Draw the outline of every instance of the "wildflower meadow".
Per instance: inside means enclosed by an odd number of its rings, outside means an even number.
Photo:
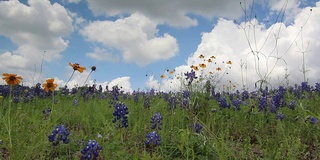
[[[181,80],[181,89],[177,91],[163,91],[153,88],[142,91],[124,92],[120,86],[104,86],[86,83],[90,75],[96,74],[97,66],[86,67],[79,64],[69,62],[71,76],[64,86],[58,86],[53,78],[49,78],[32,86],[25,86],[20,83],[24,78],[14,73],[2,73],[3,85],[0,85],[0,159],[10,159],[15,160],[28,159],[81,159],[85,160],[102,159],[115,160],[124,159],[133,160],[162,159],[166,160],[183,159],[211,160],[242,159],[320,159],[320,112],[319,108],[320,100],[320,82],[311,85],[305,78],[299,84],[289,85],[283,83],[279,85],[272,85],[269,80],[274,67],[281,61],[282,55],[261,55],[261,47],[248,39],[248,44],[252,47],[249,56],[253,56],[257,64],[256,72],[259,79],[254,85],[255,90],[248,90],[248,84],[236,85],[232,81],[222,82],[223,76],[228,74],[229,70],[236,68],[245,69],[245,63],[240,63],[239,67],[235,62],[212,55],[199,55],[199,59],[203,59],[203,63],[191,65],[188,71],[174,76],[176,70],[167,70],[161,75],[157,76],[162,79],[173,78]],[[68,82],[72,79],[75,72],[83,73],[86,69],[91,71],[83,85],[71,88],[67,87]],[[259,65],[268,63],[271,67],[266,71],[259,70]],[[248,30],[249,27],[238,25],[246,34],[255,30]],[[221,66],[215,65],[215,61],[223,61]],[[247,24],[254,28],[254,22]],[[306,69],[301,74],[306,77]],[[270,61],[273,57],[277,61]],[[244,79],[251,77],[238,77]]]

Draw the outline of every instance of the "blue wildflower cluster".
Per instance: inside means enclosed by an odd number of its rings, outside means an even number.
[[[232,103],[236,109],[236,110],[240,111],[240,106],[242,102],[240,99],[235,99],[231,101],[233,102]]]
[[[69,141],[68,137],[70,133],[67,130],[64,125],[60,125],[62,126],[56,126],[56,127],[48,137],[48,140],[53,143],[54,146],[58,145],[60,141],[63,141],[64,145],[65,144],[69,143]]]
[[[222,97],[224,98],[222,98],[217,102],[219,102],[219,106],[221,110],[225,108],[230,108],[230,104],[227,102],[226,98]]]
[[[186,80],[190,80],[188,81],[188,85],[192,85],[190,84],[194,81],[193,80],[198,78],[197,76],[196,78],[195,72],[192,68],[191,72],[188,72],[184,74],[186,76]]]
[[[147,134],[146,135],[147,140],[145,142],[146,145],[153,145],[160,146],[161,142],[161,138],[160,137],[157,133],[156,131],[153,131]]]
[[[192,128],[195,133],[200,133],[202,131],[203,127],[200,123],[196,123],[192,125]]]
[[[281,113],[277,113],[276,118],[276,119],[281,120],[284,118],[284,114]]]
[[[161,130],[162,128],[161,129],[162,123],[163,118],[160,113],[155,113],[153,117],[152,116],[151,121],[152,127],[150,128],[155,129]]]
[[[98,143],[98,142],[95,141],[97,140],[89,140],[89,141],[86,145],[81,151],[82,155],[81,159],[84,160],[91,160],[91,159],[95,160],[99,155],[99,151],[103,149],[102,148]]]
[[[128,119],[127,114],[129,113],[128,110],[128,109],[125,103],[119,102],[115,104],[115,110],[113,114],[115,117],[113,121],[111,122],[116,123],[118,121],[120,121],[119,126],[119,128],[128,127],[128,123],[127,125]]]

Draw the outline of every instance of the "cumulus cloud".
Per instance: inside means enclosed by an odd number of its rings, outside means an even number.
[[[39,69],[43,57],[45,61],[51,61],[60,57],[59,53],[67,48],[69,42],[62,37],[68,36],[73,30],[72,20],[67,11],[64,7],[57,3],[52,4],[47,0],[28,0],[28,6],[16,0],[4,1],[0,2],[0,34],[8,39],[18,47],[14,50],[0,53],[0,72],[13,72],[22,75],[28,83],[32,82],[32,76],[28,75],[34,72],[36,64]],[[46,56],[43,56],[44,50]]]
[[[109,52],[105,49],[97,47],[95,49],[94,47],[94,52],[92,52],[86,53],[86,56],[90,57],[90,58],[101,61],[114,62],[118,62],[120,61],[120,57],[117,55],[112,54],[114,53]]]
[[[190,17],[190,14],[203,16],[209,19],[216,17],[224,17],[233,19],[240,17],[243,13],[240,7],[238,1],[212,0],[202,0],[198,1],[190,0],[174,0],[176,1],[164,0],[160,1],[156,0],[136,0],[124,1],[102,0],[88,0],[89,7],[95,14],[99,15],[103,14],[109,16],[114,16],[139,12],[149,18],[158,23],[164,24],[168,24],[174,26],[181,27],[185,27],[194,26],[198,23],[196,19]]]
[[[156,23],[153,22],[144,16],[140,14],[135,13],[128,17],[114,21],[96,21],[92,22],[86,26],[80,31],[83,36],[85,36],[88,41],[97,42],[104,45],[106,50],[111,49],[119,51],[124,61],[128,63],[132,62],[137,64],[140,66],[144,66],[150,63],[161,60],[166,60],[176,55],[178,51],[178,45],[176,39],[168,34],[164,34],[163,36],[157,36],[158,31],[156,27]],[[107,55],[95,52],[96,53],[88,55],[93,55],[97,58],[101,58]]]
[[[130,77],[120,77],[115,79],[111,81],[109,82],[111,83],[107,83],[107,84],[110,90],[111,89],[112,89],[113,86],[118,86],[122,91],[131,93],[133,90],[131,88]]]
[[[319,30],[314,26],[319,26],[320,22],[316,20],[320,15],[320,2],[318,2],[314,8],[307,7],[302,9],[294,18],[292,25],[286,25],[283,23],[277,23],[268,27],[264,24],[254,20],[250,22],[244,22],[237,24],[232,21],[224,19],[219,19],[217,25],[209,32],[203,33],[201,42],[198,46],[197,51],[187,59],[187,64],[176,68],[175,77],[192,70],[188,66],[194,65],[199,67],[199,71],[195,71],[198,79],[194,82],[204,84],[201,78],[213,80],[217,84],[227,86],[231,82],[241,89],[243,84],[250,89],[254,89],[254,85],[258,80],[263,79],[268,80],[272,85],[276,86],[281,84],[284,85],[287,79],[290,84],[299,84],[304,80],[302,71],[303,57],[303,52],[305,52],[305,62],[307,71],[306,73],[309,83],[313,85],[319,80],[320,70],[318,63],[318,52],[320,48]],[[154,86],[159,85],[164,90],[172,90],[172,87],[177,88],[181,88],[180,82],[185,82],[185,76],[181,76],[184,77],[179,79],[176,78],[158,81],[147,81]],[[210,58],[214,62],[209,63],[207,59],[214,55],[216,59]],[[206,68],[203,69],[198,65],[205,62]],[[251,29],[247,26],[255,24],[255,30]],[[232,66],[225,63],[232,60]],[[216,67],[221,67],[222,71],[217,71]],[[205,58],[198,58],[201,54]],[[310,16],[310,9],[312,9],[312,13]],[[288,79],[285,78],[288,73]],[[245,35],[247,32],[247,38]]]

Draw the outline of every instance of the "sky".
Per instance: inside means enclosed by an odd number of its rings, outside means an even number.
[[[193,83],[200,86],[207,80],[223,89],[229,86],[234,89],[255,89],[255,83],[264,78],[274,86],[285,84],[298,84],[306,80],[313,86],[320,78],[319,52],[320,48],[320,20],[320,1],[312,0],[215,0],[164,0],[160,1],[156,0],[50,0],[0,0],[0,73],[14,73],[23,77],[22,85],[32,86],[38,83],[44,83],[47,78],[54,78],[56,83],[61,87],[67,84],[70,87],[96,84],[110,87],[117,85],[127,92],[138,90],[178,91],[187,84],[184,73],[191,71],[191,66],[197,66],[196,74],[197,78]],[[77,63],[87,68],[83,73],[75,72],[67,63]],[[90,74],[92,66],[96,66],[96,70]],[[5,84],[4,80],[0,84]]]

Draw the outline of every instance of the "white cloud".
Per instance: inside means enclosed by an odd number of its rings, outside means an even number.
[[[96,14],[104,14],[108,16],[114,16],[139,12],[149,18],[158,23],[171,25],[181,27],[185,27],[194,26],[198,23],[196,19],[191,18],[188,14],[200,15],[209,19],[215,17],[224,17],[233,19],[238,18],[243,14],[238,1],[212,0],[200,0],[196,1],[192,0],[177,0],[173,1],[169,0],[137,0],[123,1],[101,0],[88,0],[88,4],[90,9]]]
[[[105,49],[96,47],[95,49],[94,47],[94,52],[90,53],[86,53],[86,57],[87,56],[93,59],[101,61],[114,62],[118,62],[120,61],[120,57],[116,55],[112,54],[114,53],[109,52],[106,50]]]
[[[120,77],[115,79],[111,81],[109,81],[111,82],[107,84],[109,88],[109,90],[111,90],[113,86],[118,86],[122,91],[131,93],[133,90],[131,88],[130,77]]]
[[[124,61],[128,63],[133,62],[140,66],[144,66],[150,63],[161,60],[165,60],[170,58],[176,55],[178,51],[178,45],[176,39],[168,34],[165,34],[160,37],[156,35],[158,31],[155,23],[151,21],[147,18],[140,14],[133,14],[126,18],[116,20],[115,22],[111,21],[95,21],[87,25],[84,29],[80,31],[83,36],[89,41],[97,42],[103,44],[106,48],[119,50],[122,55]]]
[[[28,0],[28,6],[16,0],[11,1],[2,1],[0,4],[0,35],[2,35],[18,46],[16,50],[12,51],[8,51],[4,53],[0,53],[0,73],[9,72],[18,74],[24,77],[24,82],[29,84],[33,83],[35,77],[39,77],[39,72],[35,73],[35,69],[39,69],[40,67],[44,51],[46,52],[44,58],[45,61],[51,61],[60,57],[59,53],[67,48],[69,42],[62,37],[68,36],[73,30],[72,20],[67,11],[64,7],[57,3],[52,4],[47,0]]]
[[[76,3],[77,4],[81,2],[81,0],[65,0],[69,3]]]
[[[260,79],[255,69],[259,69],[262,77],[267,75],[273,86],[279,85],[284,80],[287,68],[290,75],[288,77],[290,84],[300,84],[303,80],[303,74],[300,70],[302,69],[302,54],[298,47],[303,48],[302,51],[307,50],[305,57],[306,66],[309,71],[305,74],[309,78],[309,82],[312,86],[319,80],[320,70],[318,59],[320,47],[320,43],[319,30],[315,27],[320,25],[320,23],[317,19],[320,15],[320,2],[318,2],[305,26],[303,26],[308,18],[310,11],[308,7],[301,10],[294,19],[294,24],[286,26],[281,23],[273,24],[268,28],[263,24],[259,24],[255,19],[250,23],[255,25],[255,30],[248,28],[249,23],[241,23],[240,25],[246,28],[246,33],[249,33],[248,38],[253,51],[259,51],[259,64],[250,51],[248,42],[243,30],[236,24],[229,20],[224,19],[220,19],[211,32],[203,33],[201,42],[198,46],[197,51],[188,58],[186,66],[197,65],[201,63],[206,63],[207,67],[196,72],[197,76],[205,78],[212,76],[209,72],[219,73],[216,68],[221,66],[220,78],[216,77],[216,81],[221,85],[225,84],[228,85],[228,80],[237,85],[241,90],[242,84],[242,74],[244,83],[250,89],[254,89],[254,84]],[[174,88],[181,89],[181,79],[176,79],[171,80],[161,81],[147,81],[154,86],[161,85],[160,88],[168,91]],[[180,75],[186,72],[186,71],[184,65],[176,68],[176,74]],[[211,63],[205,61],[213,54],[217,58]],[[230,60],[233,62],[230,70],[225,62]],[[281,59],[276,63],[277,59],[271,57],[282,57],[286,62],[285,64]],[[241,63],[246,64],[247,69],[243,66],[241,72]],[[204,60],[199,57],[201,54],[205,56]],[[268,60],[262,55],[269,56]],[[302,33],[299,31],[303,25]],[[167,85],[172,82],[175,85]],[[190,71],[190,67],[186,69]],[[185,77],[183,74],[183,82]],[[199,79],[194,83],[198,83]],[[226,73],[222,71],[227,70]]]

